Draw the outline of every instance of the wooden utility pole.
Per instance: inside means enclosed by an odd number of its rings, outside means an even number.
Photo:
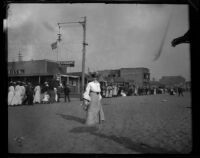
[[[83,48],[82,52],[83,50],[82,57],[82,78],[81,91],[80,98],[82,101],[82,95],[84,91],[85,83],[85,57],[86,49],[86,45],[88,45],[86,42],[86,17],[84,17],[84,21],[81,23],[83,27]]]
[[[58,23],[59,28],[59,32],[58,37],[59,35],[58,41],[62,40],[61,39],[60,36],[61,38],[60,29],[61,25],[68,24],[78,23],[82,25],[83,29],[83,42],[82,57],[82,78],[81,76],[82,80],[80,94],[80,100],[82,100],[82,95],[84,91],[85,83],[85,61],[86,47],[88,44],[86,42],[86,17],[83,17],[84,20],[80,22],[70,22]]]

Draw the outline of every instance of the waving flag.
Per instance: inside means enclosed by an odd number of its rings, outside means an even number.
[[[52,50],[57,48],[57,41],[53,43],[51,45]]]

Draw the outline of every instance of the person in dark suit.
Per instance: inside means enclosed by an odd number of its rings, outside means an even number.
[[[67,97],[69,103],[71,101],[70,98],[70,89],[68,85],[67,86],[66,82],[63,83],[64,93],[64,98],[66,103],[66,99]]]
[[[24,100],[24,104],[28,103],[28,105],[33,105],[33,94],[34,94],[32,85],[29,81],[28,84],[26,88],[26,94],[27,98]]]
[[[183,88],[182,87],[178,87],[178,96],[183,96]]]

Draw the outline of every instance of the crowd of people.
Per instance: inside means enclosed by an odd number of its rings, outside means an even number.
[[[42,84],[36,83],[34,84],[30,82],[25,82],[19,81],[13,82],[11,81],[8,85],[8,105],[11,106],[28,105],[32,105],[40,103],[47,104],[58,102],[60,101],[61,93],[63,93],[65,102],[66,102],[68,98],[68,102],[70,102],[70,96],[69,98],[70,90],[70,89],[68,85],[64,82],[60,83],[59,80],[52,80],[49,82],[45,82]]]
[[[181,87],[166,88],[154,87],[138,86],[139,87],[132,85],[134,86],[119,86],[115,84],[111,84],[109,85],[102,85],[101,88],[102,89],[101,93],[102,97],[107,98],[122,96],[135,96],[148,95],[165,94],[174,95],[178,94],[178,96],[183,96],[184,89]]]
[[[134,96],[147,95],[153,95],[167,93],[171,95],[178,93],[179,96],[183,96],[183,88],[179,87],[173,88],[169,88],[143,87],[138,87],[134,85],[128,86],[129,85],[123,86],[119,86],[116,84],[102,84],[97,81],[98,75],[95,73],[91,75],[93,79],[92,81],[88,83],[83,94],[83,109],[87,112],[85,124],[90,125],[102,124],[105,120],[105,116],[101,102],[102,97],[107,98],[121,96],[129,96],[136,95]],[[64,94],[64,101],[70,102],[70,96],[69,98],[70,90],[69,85],[64,82],[60,82],[59,79],[53,79],[53,80],[39,84],[40,83],[33,84],[29,82],[25,83],[20,81],[14,82],[11,81],[9,84],[8,93],[8,105],[10,106],[29,105],[33,105],[39,103],[48,104],[56,102],[60,102],[61,94]]]

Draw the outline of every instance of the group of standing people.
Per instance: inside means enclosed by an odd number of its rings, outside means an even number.
[[[122,87],[124,86],[119,86],[116,84],[108,84],[110,85],[105,85],[101,86],[102,91],[101,94],[103,98],[108,98],[122,96],[130,96],[134,94],[134,90],[133,86],[125,87],[126,86]]]
[[[176,88],[172,88],[168,89],[168,93],[171,95],[175,95],[178,94],[178,96],[184,96],[183,93],[184,89],[182,87],[178,87]]]
[[[101,93],[104,98],[107,98],[121,96],[130,96],[134,95],[136,96],[141,95],[145,95],[154,94],[158,93],[156,89],[143,87],[137,87],[133,85],[131,86],[117,86],[116,84],[112,84],[114,85],[102,86],[102,91]]]
[[[26,104],[31,105],[41,103],[48,103],[59,102],[60,96],[62,90],[63,88],[65,103],[67,97],[69,103],[70,101],[70,96],[69,98],[70,88],[65,83],[64,81],[62,85],[59,81],[51,80],[53,81],[49,84],[50,83],[46,82],[42,85],[41,85],[38,83],[34,85],[29,82],[25,83],[20,81],[14,82],[11,81],[9,84],[8,93],[8,104],[9,106],[28,105]]]
[[[30,82],[26,83],[24,82],[19,81],[15,82],[11,82],[9,83],[8,94],[8,105],[13,106],[21,105],[24,104],[33,105],[34,98],[33,93],[33,87],[31,83]]]
[[[176,95],[174,94],[178,93],[178,96],[183,96],[183,93],[184,89],[180,87],[176,88],[167,89],[167,88],[148,87],[144,86],[137,86],[133,85],[125,86],[119,86],[115,84],[111,84],[109,85],[105,85],[101,86],[102,91],[101,92],[102,97],[104,98],[108,98],[120,96],[130,96],[135,95],[133,96],[150,95],[154,95],[168,93],[171,95]]]
[[[57,81],[54,80],[49,83],[45,81],[43,85],[38,84],[40,83],[34,85],[29,82],[27,83],[19,81],[15,82],[11,82],[9,83],[8,94],[8,106],[27,105],[25,104],[31,105],[39,103],[51,103],[56,101],[59,102],[61,89],[63,90],[64,94],[64,100],[70,102],[70,98],[69,96],[70,92],[70,88],[68,86],[65,82],[61,83]],[[97,79],[98,75],[94,74],[91,76],[93,77],[93,81],[89,82],[86,87],[85,91],[83,95],[83,105],[85,106],[84,110],[85,110],[87,115],[86,118],[86,124],[88,125],[92,125],[101,124],[105,119],[104,112],[101,103],[102,96],[101,95],[101,88],[100,84]]]
[[[119,87],[116,85],[109,85],[105,86],[101,86],[101,90],[102,88],[101,93],[102,97],[108,98],[112,97],[116,97],[118,94]]]

